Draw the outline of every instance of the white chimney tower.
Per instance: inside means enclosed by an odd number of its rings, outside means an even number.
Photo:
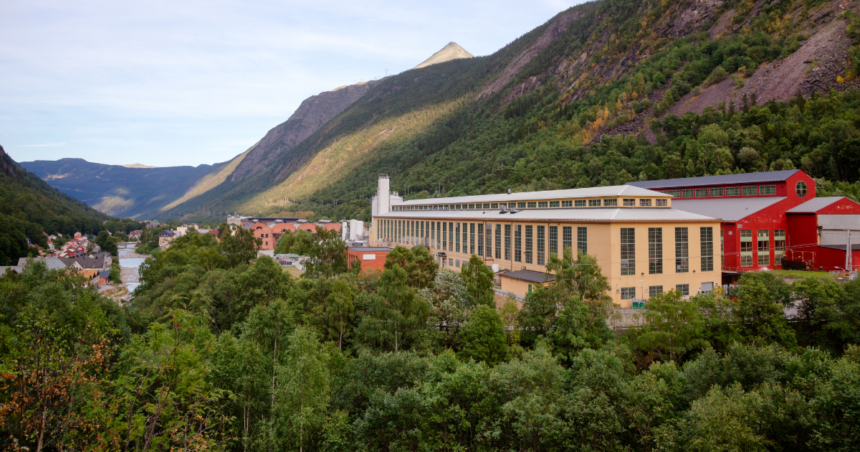
[[[377,204],[377,214],[385,214],[390,212],[390,194],[389,177],[386,175],[380,175],[378,181],[378,190],[376,198]]]

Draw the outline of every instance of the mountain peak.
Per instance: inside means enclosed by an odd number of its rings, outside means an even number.
[[[474,58],[474,56],[456,43],[452,41],[449,43],[439,51],[435,53],[429,58],[414,68],[415,69],[426,67],[431,65],[445,62],[457,59],[468,58]]]

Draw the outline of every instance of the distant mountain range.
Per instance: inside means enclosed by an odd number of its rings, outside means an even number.
[[[851,150],[860,137],[851,120],[860,81],[860,62],[849,55],[860,55],[860,6],[839,0],[796,3],[734,0],[659,2],[647,0],[601,0],[572,7],[488,56],[475,58],[453,42],[413,69],[373,82],[339,88],[307,99],[289,119],[231,161],[209,167],[187,168],[171,190],[160,187],[159,169],[122,169],[139,172],[122,180],[113,172],[38,162],[42,168],[23,163],[54,186],[112,214],[150,218],[217,219],[228,213],[369,219],[370,203],[379,173],[391,176],[392,189],[413,198],[617,184],[633,180],[800,167],[815,177],[854,184],[860,177],[860,161]],[[815,95],[835,96],[842,92],[847,96],[838,107],[822,105]],[[814,120],[816,126],[808,133],[800,133]],[[829,123],[833,132],[819,132]]]

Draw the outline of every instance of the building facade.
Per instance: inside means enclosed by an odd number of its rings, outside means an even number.
[[[502,272],[530,271],[544,273],[550,254],[561,254],[567,248],[595,256],[611,287],[609,295],[621,307],[630,307],[633,301],[676,289],[687,295],[710,290],[720,282],[719,221],[707,216],[673,209],[671,195],[629,186],[614,186],[579,189],[402,201],[376,206],[370,233],[370,246],[427,246],[442,267],[456,271],[475,254],[488,265],[497,265]],[[392,199],[378,192],[377,199]]]
[[[731,282],[745,272],[783,268],[784,260],[789,267],[827,270],[841,269],[845,264],[846,237],[844,232],[821,236],[825,229],[846,229],[851,227],[860,212],[860,205],[844,197],[816,198],[816,181],[801,170],[780,171],[635,182],[627,185],[659,191],[671,196],[676,209],[718,218],[721,222],[720,237],[724,282]],[[819,224],[821,218],[825,219],[826,225]]]

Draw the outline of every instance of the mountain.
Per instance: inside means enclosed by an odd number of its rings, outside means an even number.
[[[195,182],[229,164],[227,163],[210,165],[153,168],[98,164],[81,159],[68,158],[55,161],[43,161],[21,162],[23,167],[62,192],[82,201],[100,211],[114,216],[132,217],[148,211],[156,210],[173,201],[181,194],[191,190]]]
[[[368,84],[344,88],[311,98],[289,119],[240,156],[197,179],[187,191],[176,191],[173,200],[155,203],[141,215],[170,218],[219,220],[227,213],[370,219],[370,199],[379,173],[391,176],[392,187],[410,199],[425,197],[622,184],[628,181],[799,167],[819,179],[820,194],[860,195],[860,131],[853,118],[860,117],[860,23],[857,4],[841,0],[775,1],[707,0],[601,0],[572,7],[488,56],[456,59],[424,66]]]
[[[353,104],[253,177],[226,182],[202,196],[167,211],[167,215],[222,213],[288,214],[298,212],[318,217],[367,219],[378,174],[390,174],[393,188],[410,198],[616,184],[633,180],[800,167],[821,180],[822,193],[839,191],[850,196],[860,195],[860,134],[852,118],[860,113],[857,89],[860,59],[857,5],[839,1],[708,1],[604,0],[575,6],[489,56],[434,64],[383,79]]]
[[[58,233],[71,234],[75,232],[94,233],[100,231],[103,222],[109,217],[68,196],[63,194],[20,166],[6,154],[4,149],[0,145],[0,265],[14,265],[18,258],[27,256],[28,249],[27,240],[46,248],[47,244],[45,233],[54,234]]]
[[[342,87],[310,97],[304,101],[288,120],[269,131],[259,142],[230,161],[213,165],[174,167],[154,167],[137,164],[123,165],[107,165],[89,162],[82,159],[63,159],[55,161],[33,161],[20,164],[54,187],[109,215],[143,218],[154,218],[162,216],[164,212],[198,197],[226,181],[239,182],[254,176],[271,165],[275,160],[304,140],[324,124],[347,108],[375,85],[377,80]]]
[[[451,42],[439,51],[435,53],[429,58],[414,68],[414,69],[418,69],[432,65],[446,62],[457,59],[470,58],[474,58],[474,55],[473,55],[454,42]]]

